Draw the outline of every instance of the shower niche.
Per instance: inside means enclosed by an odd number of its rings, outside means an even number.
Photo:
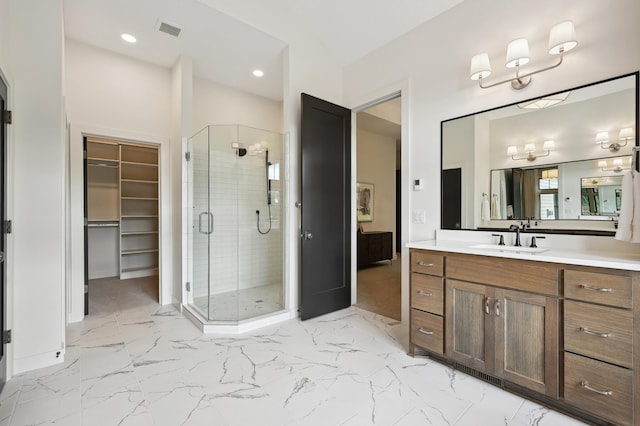
[[[285,269],[285,205],[286,136],[281,134],[239,125],[212,125],[205,128],[188,140],[187,183],[188,202],[186,215],[187,223],[188,257],[187,262],[189,284],[186,290],[185,313],[206,332],[241,332],[289,318],[286,300]]]

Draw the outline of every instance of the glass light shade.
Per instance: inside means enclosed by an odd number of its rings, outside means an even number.
[[[520,38],[513,41],[509,43],[507,48],[506,63],[506,67],[511,68],[524,65],[528,63],[530,59],[529,49],[528,42],[526,38]]]
[[[598,132],[596,136],[596,141],[597,143],[606,142],[608,141],[608,132]]]
[[[470,69],[470,78],[473,80],[477,80],[481,78],[487,78],[491,73],[491,67],[489,58],[487,53],[482,53],[476,55],[472,57]]]
[[[518,151],[516,146],[508,146],[507,151],[507,155],[508,155],[512,156],[517,155]]]
[[[552,150],[554,147],[555,146],[555,142],[552,140],[548,140],[544,142],[543,147],[544,150]]]
[[[607,167],[607,162],[605,160],[601,160],[599,161],[598,162],[598,167],[602,168]]]
[[[633,137],[633,129],[630,127],[626,128],[624,128],[620,130],[619,137],[619,139],[624,140],[628,139]]]
[[[578,43],[576,37],[575,29],[572,21],[564,21],[552,27],[550,31],[548,51],[549,54],[560,54],[561,50],[565,53],[574,48]]]
[[[524,150],[526,153],[535,152],[535,145],[533,144],[525,144]]]

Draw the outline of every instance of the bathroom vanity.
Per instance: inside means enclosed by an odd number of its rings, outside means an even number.
[[[621,258],[578,250],[517,248],[452,241],[410,242],[411,312],[410,354],[428,355],[476,377],[595,423],[627,425],[640,425],[640,356],[640,340],[637,336],[640,329],[640,255],[638,250]]]

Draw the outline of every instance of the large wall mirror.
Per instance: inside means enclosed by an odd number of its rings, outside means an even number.
[[[442,164],[442,229],[505,229],[516,221],[528,221],[540,231],[613,235],[620,208],[622,175],[635,166],[633,147],[637,145],[638,89],[638,72],[499,108],[441,122]]]

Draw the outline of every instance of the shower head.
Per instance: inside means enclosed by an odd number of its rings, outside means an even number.
[[[236,155],[239,157],[244,157],[247,153],[247,149],[243,147],[240,143],[236,142],[235,142],[233,143],[232,144],[232,149],[235,149],[236,151]]]

